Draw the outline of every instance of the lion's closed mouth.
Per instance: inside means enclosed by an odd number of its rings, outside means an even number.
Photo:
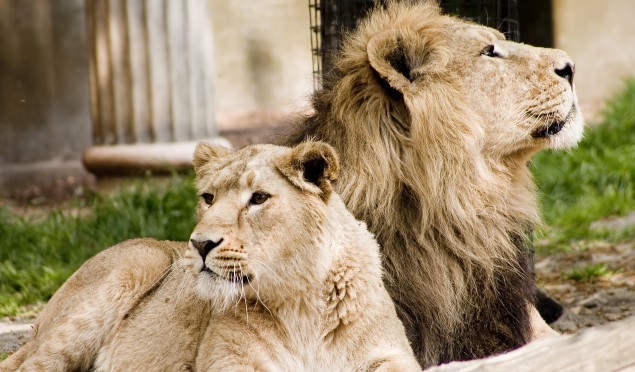
[[[534,132],[532,136],[535,138],[547,138],[556,134],[560,132],[564,127],[573,117],[575,113],[575,105],[573,105],[571,109],[565,118],[561,121],[557,121],[546,127]]]
[[[236,283],[248,284],[252,279],[250,275],[243,275],[237,272],[229,272],[226,277],[221,276],[205,265],[201,270],[201,272],[205,273],[213,278],[221,278],[231,282]]]
[[[249,275],[243,275],[240,273],[234,272],[230,272],[227,277],[226,279],[232,282],[237,283],[248,284],[251,279]]]
[[[213,271],[208,267],[204,265],[201,269],[200,272],[203,272],[212,277],[219,277],[219,275]]]
[[[549,126],[538,131],[533,134],[533,137],[538,138],[544,138],[549,137],[556,134],[562,130],[562,129],[565,125],[567,121],[563,120],[564,121],[555,122]]]

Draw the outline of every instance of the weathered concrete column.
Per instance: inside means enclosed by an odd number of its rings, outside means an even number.
[[[29,199],[41,196],[62,197],[73,193],[76,187],[90,182],[91,176],[82,168],[81,157],[82,151],[91,144],[88,90],[88,66],[86,48],[83,0],[46,1],[38,0],[0,0],[0,196],[8,196],[19,199]]]
[[[84,162],[88,168],[99,173],[100,168],[106,167],[112,170],[121,165],[124,169],[127,164],[118,164],[127,157],[117,154],[117,145],[144,144],[163,144],[179,142],[190,142],[216,136],[213,105],[214,91],[214,70],[212,28],[206,0],[87,0],[86,5],[91,87],[91,108],[93,128],[93,143],[99,148],[91,148],[85,153]],[[138,156],[152,156],[147,149],[134,153],[134,147],[126,147],[126,151],[132,151],[129,160],[134,163]]]

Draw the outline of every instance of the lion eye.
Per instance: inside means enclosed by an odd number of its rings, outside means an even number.
[[[253,193],[249,201],[250,204],[254,205],[258,205],[264,203],[270,196],[269,194],[262,192],[257,192]]]
[[[484,55],[490,57],[501,57],[501,55],[496,49],[494,44],[491,44],[487,46],[481,51],[481,55]]]
[[[203,193],[201,196],[201,197],[204,201],[206,204],[210,205],[213,203],[214,199],[214,195],[209,193]]]

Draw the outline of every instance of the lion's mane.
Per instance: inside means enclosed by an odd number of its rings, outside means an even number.
[[[534,188],[528,169],[490,161],[481,152],[484,133],[479,124],[484,120],[469,109],[460,90],[460,75],[444,66],[450,51],[444,42],[443,23],[458,21],[440,14],[437,5],[426,3],[416,5],[395,3],[380,11],[373,12],[348,39],[321,89],[313,97],[314,114],[304,120],[289,142],[312,138],[327,142],[336,148],[342,159],[342,171],[336,189],[356,217],[365,221],[380,243],[387,275],[385,280],[420,362],[425,366],[451,360],[471,359],[518,347],[528,340],[528,305],[533,299],[533,283],[524,246],[525,229],[538,221]],[[418,59],[425,67],[423,82],[414,90],[404,87],[404,93],[392,88],[400,83],[389,76],[381,77],[370,65],[392,64],[398,66],[402,59]],[[409,54],[415,42],[427,52],[420,55]],[[388,31],[396,33],[395,37],[373,38]],[[390,43],[397,39],[404,45],[396,50]]]

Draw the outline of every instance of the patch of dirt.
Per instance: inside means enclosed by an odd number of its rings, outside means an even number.
[[[635,314],[635,242],[615,244],[604,242],[583,242],[572,248],[570,252],[553,254],[536,257],[536,279],[539,286],[543,288],[566,308],[566,312],[557,322],[552,325],[555,329],[563,333],[574,333],[581,329],[619,320]],[[567,275],[573,270],[591,266],[604,268],[605,274],[597,276],[590,276],[576,280]]]

